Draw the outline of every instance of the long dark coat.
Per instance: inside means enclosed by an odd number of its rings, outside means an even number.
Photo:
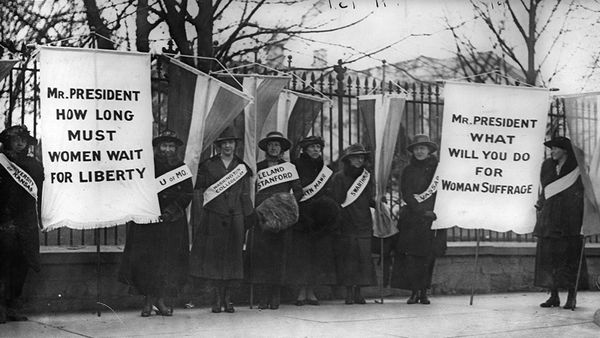
[[[575,284],[582,241],[581,230],[583,215],[583,186],[580,176],[573,185],[548,199],[542,194],[538,202],[539,211],[534,233],[538,237],[537,242],[536,263],[534,285],[550,289],[565,288],[573,288]],[[577,167],[577,162],[571,153],[558,174],[556,170],[557,162],[550,158],[545,160],[542,165],[540,177],[542,188],[564,176]],[[587,271],[584,257],[583,261],[580,287],[585,288],[587,284]]]
[[[336,285],[335,261],[333,237],[339,213],[339,207],[327,194],[331,176],[329,182],[314,196],[308,200],[299,203],[300,218],[297,224],[292,227],[290,251],[287,257],[286,284],[297,285]],[[315,160],[303,153],[294,163],[296,167],[303,187],[311,184],[318,175],[324,165],[322,157]],[[326,219],[331,220],[332,224],[319,224]]]
[[[290,229],[276,233],[268,231],[263,231],[260,227],[255,227],[251,233],[249,238],[250,250],[250,255],[248,263],[249,269],[247,277],[249,281],[253,283],[264,284],[283,285],[286,267],[286,263],[291,237]],[[302,187],[299,180],[294,180],[272,186],[264,189],[256,193],[255,202],[255,206],[259,206],[264,200],[277,193],[292,191],[297,201],[302,197]],[[268,162],[265,160],[257,163],[257,172],[268,167]],[[286,161],[279,160],[278,165]]]
[[[191,253],[190,268],[190,274],[194,277],[205,279],[227,281],[240,280],[244,278],[243,265],[243,247],[245,236],[244,217],[252,213],[252,204],[249,193],[251,171],[247,167],[248,173],[213,200],[203,207],[202,219],[195,234]],[[197,176],[196,188],[203,194],[206,189],[226,175],[244,161],[235,156],[227,168],[226,168],[220,156],[217,155],[200,164]]]
[[[419,204],[413,195],[423,193],[429,186],[434,176],[437,166],[437,158],[430,155],[427,159],[420,161],[413,157],[410,164],[404,170],[401,177],[401,191],[407,210],[399,221],[398,226],[399,231],[391,283],[392,287],[411,290],[418,290],[430,287],[435,258],[444,254],[446,249],[446,230],[430,230],[433,219],[424,217],[425,211],[433,211],[435,202],[435,194]]]
[[[39,250],[39,238],[38,207],[34,198],[13,179],[4,168],[0,166],[0,293],[0,303],[6,303],[9,307],[15,305],[11,303],[21,295],[29,268],[40,271]],[[38,206],[42,193],[43,169],[39,161],[27,156],[25,152],[8,157],[12,162],[29,174],[36,184],[38,191]]]
[[[373,199],[374,191],[374,184],[371,175],[371,180],[357,199],[351,204],[341,209],[338,225],[339,232],[336,241],[336,264],[338,284],[348,286],[367,286],[376,284],[375,272],[371,254],[371,239],[373,235],[372,220],[370,208],[376,206]],[[341,205],[344,201],[348,190],[354,182],[363,172],[363,168],[354,168],[345,164],[343,169],[335,173],[331,180],[330,190],[332,198]]]
[[[133,293],[163,297],[175,297],[185,284],[188,275],[189,253],[188,224],[185,210],[192,198],[193,188],[192,179],[189,178],[170,187],[158,193],[161,214],[168,212],[177,216],[171,221],[165,221],[157,223],[145,224],[128,223],[126,242],[119,271],[119,280],[131,287]],[[170,165],[155,157],[155,175],[158,177],[184,164],[182,163]]]

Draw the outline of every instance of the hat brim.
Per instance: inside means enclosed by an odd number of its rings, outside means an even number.
[[[13,136],[18,136],[26,140],[27,144],[33,146],[37,145],[38,141],[36,138],[26,133],[11,135],[3,132],[1,133],[0,134],[0,142],[2,143],[6,143],[6,144],[10,142],[10,137]]]
[[[230,140],[241,141],[241,138],[237,137],[224,137],[226,138],[221,138],[217,139],[213,142],[216,146],[217,145],[222,142]]]
[[[551,140],[544,142],[544,145],[549,148],[556,147],[563,149],[568,150],[568,149],[570,145],[569,143],[565,141],[554,140]]]
[[[430,148],[431,152],[434,152],[438,150],[438,148],[437,144],[432,142],[426,141],[422,142],[418,142],[411,144],[408,147],[407,145],[407,150],[412,153],[414,148],[415,147],[419,145],[424,145]]]
[[[318,144],[323,148],[324,146],[324,142],[321,138],[320,140],[314,140],[304,141],[300,141],[298,144],[299,147],[303,149],[311,145]]]
[[[291,145],[291,143],[288,139],[281,137],[267,137],[267,138],[260,140],[258,144],[258,147],[262,150],[266,152],[267,150],[267,144],[274,141],[280,143],[281,147],[281,152],[284,152],[290,149]]]
[[[366,156],[370,155],[370,152],[368,151],[360,151],[358,152],[351,153],[347,154],[344,154],[340,159],[340,160],[344,160],[349,157],[354,156]]]
[[[153,146],[157,146],[161,143],[166,142],[174,142],[177,146],[181,146],[183,145],[183,141],[178,138],[169,136],[160,136],[153,139],[152,144]]]

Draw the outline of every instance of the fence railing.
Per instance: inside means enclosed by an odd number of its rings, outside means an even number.
[[[323,137],[325,141],[324,156],[326,163],[337,160],[341,150],[351,144],[365,140],[365,130],[357,108],[359,95],[380,94],[384,91],[400,93],[405,92],[407,97],[405,110],[395,152],[387,199],[392,210],[399,210],[399,183],[402,170],[409,163],[409,156],[406,147],[415,134],[425,133],[429,135],[434,142],[440,143],[443,108],[443,88],[436,83],[401,83],[390,81],[384,82],[357,73],[349,74],[341,67],[334,67],[334,71],[314,72],[302,72],[287,70],[293,75],[287,89],[314,95],[324,95],[332,100],[329,110],[321,112],[314,122],[312,133]],[[30,62],[30,67],[14,67],[9,77],[0,83],[0,103],[4,110],[4,125],[27,124],[36,136],[40,116],[39,99],[38,67],[36,62]],[[169,80],[160,58],[155,58],[152,63],[152,79],[154,132],[157,133],[166,127]],[[65,228],[42,233],[40,239],[42,245],[78,246],[95,244],[95,231],[75,230]],[[559,98],[552,102],[549,114],[548,135],[564,135],[566,131],[564,104]],[[535,238],[530,234],[521,235],[511,232],[499,232],[484,230],[481,241],[534,242]],[[100,230],[100,245],[120,245],[125,243],[126,225]],[[448,241],[476,241],[476,230],[463,229],[455,227],[448,230]],[[595,236],[590,241],[598,242],[599,238]]]

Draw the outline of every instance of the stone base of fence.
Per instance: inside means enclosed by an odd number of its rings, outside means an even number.
[[[30,312],[95,311],[100,307],[104,313],[129,308],[139,308],[142,300],[141,296],[129,295],[127,286],[118,282],[116,277],[123,246],[101,246],[100,304],[97,304],[97,259],[96,248],[91,246],[73,248],[63,247],[42,247],[42,269],[40,273],[30,272],[24,292],[25,309]],[[477,274],[474,273],[474,264],[475,242],[450,242],[446,255],[437,261],[434,273],[432,289],[432,294],[469,294],[473,280],[476,293],[497,293],[517,291],[542,291],[533,285],[533,276],[535,256],[535,243],[495,242],[483,242],[480,247]],[[586,245],[586,253],[591,290],[598,290],[600,271],[600,244],[595,243]],[[207,290],[193,290],[190,282],[179,298],[171,301],[177,308],[191,302],[196,306],[207,306],[210,302]],[[319,287],[317,291],[319,299],[343,299],[344,292],[343,288]],[[237,304],[249,304],[249,288],[246,284],[233,296]],[[383,288],[384,297],[403,296],[409,294],[402,290]],[[378,287],[365,288],[364,294],[369,298],[377,298],[381,295]],[[293,302],[295,290],[285,289],[283,295],[283,301]]]

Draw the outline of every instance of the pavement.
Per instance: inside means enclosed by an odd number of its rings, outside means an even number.
[[[538,305],[549,297],[545,292],[475,295],[473,306],[469,305],[469,295],[445,296],[431,296],[432,305],[407,305],[404,298],[386,298],[383,305],[370,298],[367,305],[345,305],[342,300],[321,302],[321,306],[309,306],[282,305],[279,310],[259,310],[237,305],[235,314],[212,314],[209,308],[175,309],[173,317],[152,316],[148,318],[141,318],[138,311],[133,310],[113,312],[107,309],[100,317],[92,313],[64,313],[31,315],[29,322],[10,322],[0,326],[0,337],[222,337],[480,337],[600,337],[600,327],[594,323],[594,314],[600,307],[600,292],[579,292],[576,311],[559,308],[542,309]],[[566,294],[561,292],[562,304],[566,299]]]

